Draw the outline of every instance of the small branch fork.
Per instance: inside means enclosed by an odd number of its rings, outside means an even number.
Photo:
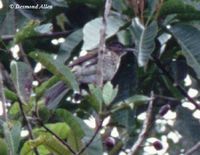
[[[154,57],[152,57],[154,62],[163,73],[164,75],[165,73],[166,78],[167,76],[169,80],[173,83],[176,81],[174,79],[168,71],[167,71],[158,58]],[[185,89],[180,86],[182,85],[176,84],[175,86],[181,94],[185,97],[198,109],[200,109],[200,105],[191,97],[188,95],[187,91],[183,90]]]
[[[42,127],[48,132],[52,135],[59,141],[68,149],[69,149],[70,152],[75,155],[76,153],[68,143],[67,143],[63,140],[51,130],[46,126],[45,125],[40,119],[39,117],[37,120]]]
[[[149,103],[149,105],[147,111],[146,118],[143,125],[142,130],[139,135],[138,138],[132,147],[131,150],[128,155],[136,155],[139,151],[142,144],[145,140],[147,138],[149,127],[150,129],[152,117],[153,105],[154,99],[153,101],[154,95],[152,91],[151,96],[152,100]]]
[[[97,82],[96,82],[98,86],[102,87],[103,85],[103,64],[104,54],[106,51],[105,43],[106,37],[107,22],[109,13],[111,9],[112,4],[112,0],[106,0],[104,14],[102,21],[102,25],[103,24],[101,29],[100,30],[100,40],[98,52],[98,56],[97,71]]]
[[[200,150],[200,142],[199,142],[191,148],[187,151],[186,150],[185,155],[191,155],[195,152],[199,150]]]
[[[85,146],[75,155],[81,155],[91,144],[94,140],[98,134],[102,127],[103,121],[103,119],[102,119],[96,129],[93,135],[89,141],[87,141],[89,142],[85,144]]]

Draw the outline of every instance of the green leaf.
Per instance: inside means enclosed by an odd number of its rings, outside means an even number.
[[[6,142],[9,149],[10,154],[15,155],[17,155],[17,153],[15,149],[15,143],[13,138],[12,135],[11,131],[10,131],[8,123],[4,122],[3,124],[3,128]]]
[[[72,33],[66,38],[65,42],[62,43],[59,50],[57,60],[59,60],[59,61],[64,63],[71,55],[71,54],[75,48],[79,45],[83,38],[82,29],[80,29]]]
[[[94,139],[93,141],[88,147],[85,152],[86,155],[102,155],[103,153],[103,148],[100,134],[97,134],[97,135]],[[87,144],[91,139],[94,134],[94,131],[85,124],[81,119],[77,118],[76,119],[79,123],[81,127],[81,128],[84,132],[85,135],[82,140],[83,142],[83,143]]]
[[[151,17],[156,10],[158,8],[155,6],[157,6],[159,1],[157,0],[148,0],[147,4],[148,2],[148,9],[150,13],[149,17],[150,15]]]
[[[21,136],[21,131],[22,127],[20,122],[16,122],[18,123],[15,123],[11,130],[11,133],[13,141],[15,152],[17,152],[20,144],[21,137],[20,134]]]
[[[16,33],[14,40],[15,43],[19,43],[24,41],[26,39],[30,37],[36,36],[38,33],[35,31],[35,27],[39,25],[39,21],[33,20],[31,20],[31,21],[27,23],[28,24],[21,29],[21,30]]]
[[[87,96],[86,95],[86,100],[92,105],[95,110],[99,112],[100,111],[101,111],[103,100],[102,92],[100,87],[96,86],[95,86],[92,84],[89,85],[90,94]]]
[[[102,18],[97,18],[89,22],[84,26],[83,31],[83,37],[84,43],[82,49],[85,50],[90,50],[96,48],[100,41],[100,29],[102,29]],[[121,18],[113,16],[109,16],[108,18],[107,25],[106,38],[109,38],[117,33],[120,29],[125,23]]]
[[[62,139],[67,139],[68,135],[69,137],[70,131],[70,127],[65,123],[58,122],[58,123],[45,124],[46,128],[47,127]],[[43,128],[36,128],[35,130],[34,128],[34,133],[37,135],[41,135],[43,133],[47,131]]]
[[[176,24],[169,29],[172,34],[176,39],[179,44],[182,48],[182,52],[186,58],[188,65],[190,65],[196,73],[199,79],[200,79],[200,43],[199,45],[200,39],[200,31],[196,28],[190,25],[182,24]]]
[[[32,52],[28,55],[37,61],[41,62],[47,69],[62,80],[71,88],[76,91],[79,91],[79,86],[76,80],[76,78],[69,68],[62,63],[52,58],[49,54],[41,52]]]
[[[159,14],[160,18],[163,18],[165,16],[174,14],[176,15],[176,19],[184,20],[188,22],[190,19],[190,21],[193,20],[199,20],[200,18],[200,14],[199,7],[197,10],[197,5],[193,5],[192,7],[191,3],[186,2],[186,0],[167,0],[166,2],[165,0],[160,10]],[[193,4],[195,3],[193,2],[192,2]],[[189,4],[191,5],[188,5]]]
[[[111,82],[108,82],[104,85],[102,93],[104,102],[107,106],[111,104],[111,103],[117,95],[118,92],[118,88],[116,87],[117,88],[113,88],[113,84],[112,86]]]
[[[144,95],[135,95],[125,100],[125,103],[129,103],[130,104],[131,103],[137,105],[138,105],[145,102],[152,100],[153,99],[149,97]]]
[[[32,80],[33,82],[32,72],[31,68],[26,64],[22,62],[12,61],[10,66],[11,70],[11,77],[15,85],[15,87],[17,91],[17,93],[20,99],[23,103],[28,103],[30,98],[30,96],[32,92]]]
[[[82,130],[80,125],[75,116],[73,116],[73,114],[66,110],[61,109],[57,109],[59,110],[56,110],[56,115],[59,119],[59,121],[65,122],[70,126],[71,130],[71,132],[68,138],[68,141],[74,149],[78,151],[82,147],[82,143],[81,140],[84,136],[84,131]]]
[[[48,155],[50,151],[50,153],[55,153],[57,155],[61,155],[65,154],[67,155],[71,155],[71,152],[59,141],[53,136],[47,133],[42,133],[39,137],[33,140],[28,140],[30,141],[25,142],[20,152],[20,155],[30,155],[34,154],[33,149],[33,148],[41,146],[44,146],[49,152],[48,153]],[[47,151],[44,150],[44,148],[41,150],[39,150],[38,150],[40,155],[41,153],[41,151],[44,152],[44,151],[47,152]]]
[[[52,86],[57,82],[59,81],[59,78],[56,76],[54,76],[52,77],[46,81],[45,81],[40,85],[38,87],[37,86],[35,90],[37,98],[39,98],[43,95],[46,90]]]
[[[44,24],[37,26],[34,28],[35,32],[42,34],[45,33],[50,33],[51,32],[53,27],[52,23],[46,23],[48,24]]]
[[[127,128],[127,131],[131,132],[133,128],[135,119],[135,111],[129,108],[128,109],[126,108],[124,109],[123,109],[116,111],[113,113],[112,112],[111,118],[112,116],[112,121],[113,123],[117,123],[117,125],[123,126],[126,130]]]
[[[6,7],[7,8],[6,6],[5,9],[1,10],[0,8],[0,26],[1,24],[0,31],[0,36],[3,35],[11,35],[15,34],[15,21],[14,21],[15,19],[14,10],[7,11]],[[5,2],[5,0],[4,0],[3,4],[7,5],[5,4],[9,2]]]
[[[0,155],[8,155],[8,148],[6,143],[4,139],[0,138]]]
[[[145,27],[144,28],[140,22],[139,22],[138,18],[134,18],[132,21],[133,31],[135,33],[136,39],[136,45],[138,52],[138,58],[137,56],[138,61],[138,65],[141,67],[145,67],[147,64],[150,58],[150,56],[153,51],[155,47],[155,38],[157,34],[158,28],[156,21],[153,21],[149,26]]]
[[[50,2],[53,6],[64,7],[68,8],[68,5],[66,0],[49,0]]]
[[[10,100],[12,101],[16,101],[18,98],[16,94],[14,94],[16,93],[6,88],[4,88],[5,97]]]

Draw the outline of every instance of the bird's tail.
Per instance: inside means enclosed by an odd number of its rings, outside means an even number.
[[[45,103],[48,108],[51,109],[55,108],[60,102],[67,93],[69,90],[65,84],[63,83],[65,82],[58,82],[47,90],[44,95],[45,99]]]

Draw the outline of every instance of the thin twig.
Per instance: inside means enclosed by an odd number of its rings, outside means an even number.
[[[191,148],[187,151],[186,150],[185,155],[191,155],[198,150],[200,150],[200,142],[199,142]]]
[[[106,52],[105,43],[107,24],[108,17],[112,4],[112,0],[106,0],[105,6],[104,15],[102,19],[102,24],[103,24],[101,29],[100,30],[100,40],[98,52],[98,56],[97,71],[97,82],[96,82],[98,86],[102,87],[103,83],[103,65],[104,53]]]
[[[89,147],[96,137],[102,127],[103,122],[103,118],[101,121],[100,119],[100,122],[98,126],[95,131],[95,132],[91,138],[88,142],[89,143],[84,144],[86,145],[75,155],[80,155]]]
[[[34,137],[32,131],[32,127],[24,111],[23,107],[23,103],[19,100],[18,99],[20,111],[25,122],[27,126],[27,130],[29,131],[29,138],[32,140],[34,140]],[[33,149],[35,154],[38,155],[39,155],[39,153],[37,149],[38,148],[35,148]]]
[[[49,38],[47,39],[52,38],[65,37],[73,31],[64,31],[62,32],[58,32],[48,33],[42,34],[35,36],[27,38],[28,39],[38,39]],[[2,37],[1,35],[1,40],[6,42],[10,41],[14,39],[15,35],[3,35]]]
[[[41,126],[48,132],[52,135],[58,140],[65,146],[66,146],[66,147],[69,151],[75,155],[76,153],[68,143],[67,143],[63,140],[51,130],[46,126],[44,124],[40,119],[37,119]]]
[[[166,100],[173,101],[180,101],[178,99],[171,97],[166,96],[158,95],[155,94],[155,96],[154,94],[155,98]]]
[[[3,117],[5,122],[8,122],[8,118],[6,108],[6,100],[4,92],[4,86],[3,81],[2,70],[0,66],[0,96],[2,107],[3,113]]]
[[[143,125],[142,130],[139,135],[137,140],[132,147],[131,150],[128,155],[136,155],[140,149],[140,148],[142,144],[145,140],[147,137],[148,131],[150,127],[152,118],[153,104],[154,100],[151,100],[149,103],[149,105],[147,111],[146,118]],[[152,92],[151,97],[154,98],[154,94]]]
[[[152,57],[154,61],[154,62],[163,73],[165,76],[166,74],[166,78],[167,76],[169,80],[173,83],[175,83],[175,81],[171,74],[167,71],[158,58],[152,56]],[[200,109],[200,105],[191,97],[188,95],[187,91],[184,90],[181,85],[177,83],[175,86],[183,96],[187,98],[197,109]]]

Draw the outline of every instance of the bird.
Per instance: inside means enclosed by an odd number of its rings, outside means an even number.
[[[74,74],[76,78],[80,85],[85,84],[96,84],[98,76],[97,72],[98,58],[98,48],[95,48],[87,53],[86,55],[82,56],[71,62],[68,66]],[[120,65],[121,59],[127,52],[132,52],[135,50],[130,48],[124,48],[126,47],[122,44],[118,42],[112,42],[106,46],[105,52],[103,54],[103,60],[102,58],[103,63],[102,68],[102,72],[103,82],[111,81],[114,77],[116,74],[118,70]],[[58,101],[54,99],[59,97],[59,94],[61,99],[68,91],[67,87],[64,83],[64,82],[61,81],[56,84],[47,90],[45,94],[46,101],[45,102],[48,108],[49,107],[55,107],[58,103]]]

